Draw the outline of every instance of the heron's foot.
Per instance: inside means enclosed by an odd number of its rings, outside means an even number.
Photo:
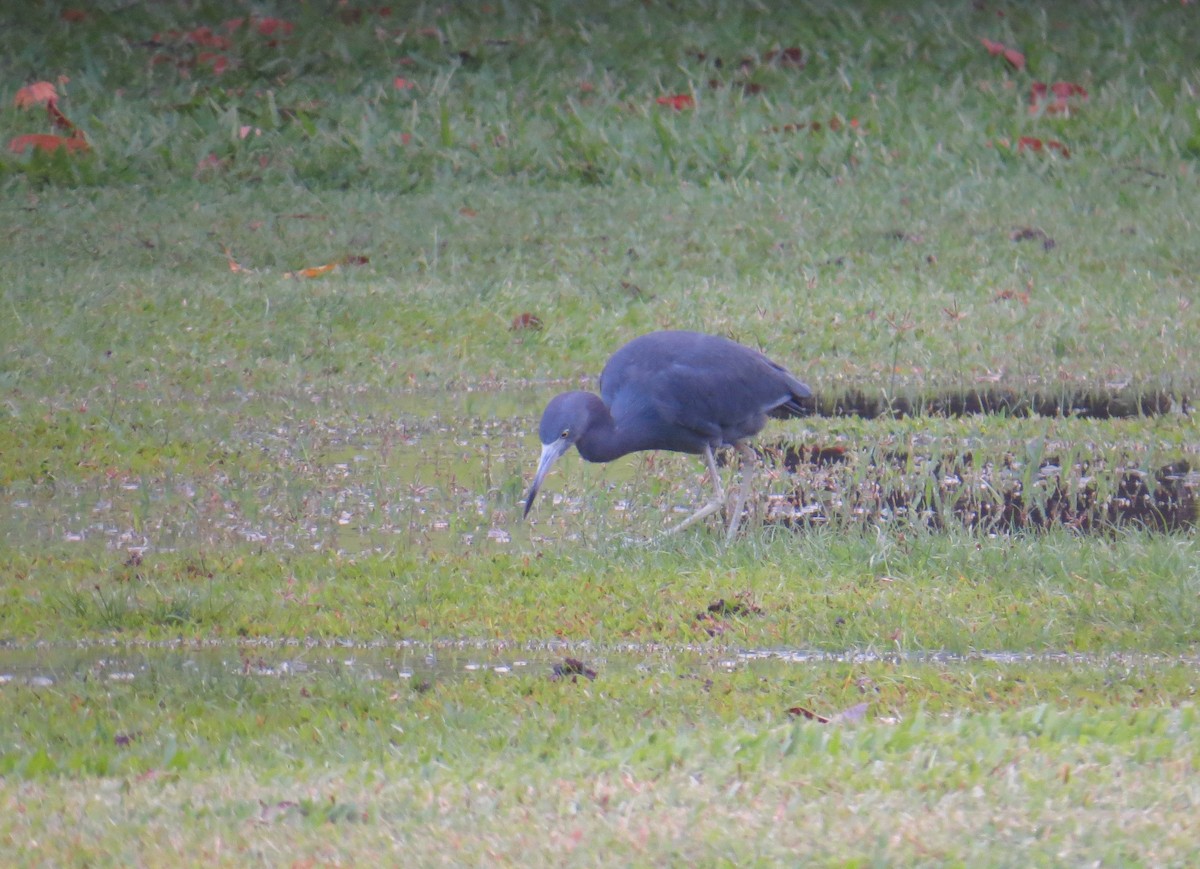
[[[685,520],[663,532],[664,536],[677,533],[706,518],[724,507],[724,497],[718,499],[714,499],[706,504]]]

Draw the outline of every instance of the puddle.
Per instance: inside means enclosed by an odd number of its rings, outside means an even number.
[[[733,650],[681,645],[633,644],[607,645],[555,641],[543,643],[465,642],[326,643],[266,640],[249,643],[174,643],[123,645],[98,643],[0,648],[0,689],[11,684],[44,689],[77,681],[123,684],[147,683],[174,674],[200,679],[241,677],[266,680],[352,678],[357,680],[409,683],[419,687],[446,680],[514,677],[553,678],[581,663],[600,680],[606,673],[727,672],[838,665],[929,666],[952,669],[991,666],[1140,670],[1182,665],[1200,670],[1200,656],[1109,653],[975,651],[971,652],[780,649]]]

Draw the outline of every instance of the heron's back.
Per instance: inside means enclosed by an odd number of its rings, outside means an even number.
[[[661,449],[697,453],[707,446],[730,445],[760,432],[768,416],[787,417],[804,414],[812,394],[807,385],[757,351],[722,337],[687,331],[661,331],[639,336],[612,355],[601,376],[601,397],[611,411],[617,427],[637,435],[638,449]]]

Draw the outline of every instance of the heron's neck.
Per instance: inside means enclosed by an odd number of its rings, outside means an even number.
[[[607,462],[641,449],[628,438],[629,433],[617,426],[608,408],[599,397],[593,395],[588,404],[590,419],[583,436],[577,441],[576,446],[581,456],[589,462]]]

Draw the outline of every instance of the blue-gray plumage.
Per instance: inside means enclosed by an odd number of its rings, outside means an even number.
[[[743,442],[763,429],[767,417],[786,418],[808,413],[812,393],[807,385],[759,352],[722,337],[687,331],[660,331],[637,337],[612,354],[600,377],[600,395],[582,391],[563,392],[548,403],[538,428],[543,447],[537,471],[524,505],[527,516],[549,468],[573,445],[585,460],[603,463],[635,451],[659,449],[704,455],[715,487],[715,498],[671,531],[680,530],[720,509],[726,500],[712,451],[722,447],[736,447],[743,459],[742,486],[730,519],[728,539],[735,535],[748,492],[755,455]]]

